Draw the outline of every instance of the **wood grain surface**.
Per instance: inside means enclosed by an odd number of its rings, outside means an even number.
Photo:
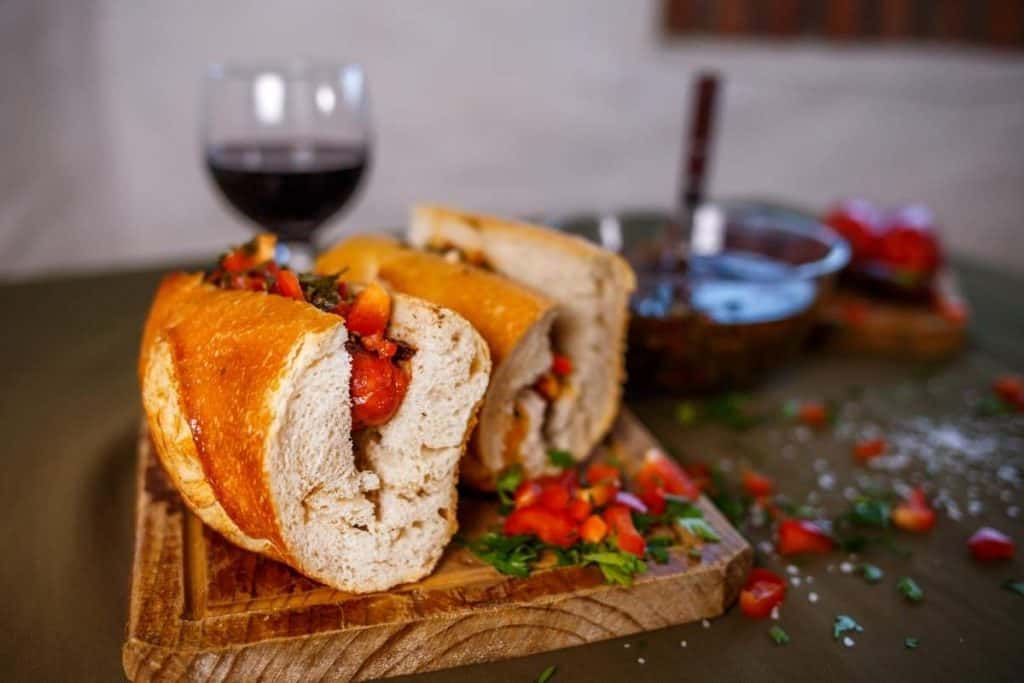
[[[937,361],[949,358],[962,350],[967,339],[968,306],[951,271],[947,270],[939,274],[936,286],[935,301],[923,303],[903,303],[877,299],[845,286],[839,287],[823,311],[822,320],[829,328],[827,341],[831,347],[844,352],[862,353],[921,361]]]
[[[752,560],[751,548],[706,499],[698,503],[723,540],[707,544],[681,535],[666,565],[653,565],[630,587],[607,585],[596,568],[547,566],[522,579],[503,576],[453,543],[429,578],[382,593],[355,595],[331,590],[269,559],[238,549],[204,526],[187,510],[165,477],[144,430],[140,433],[135,542],[127,640],[122,651],[124,670],[131,680],[359,680],[432,670],[547,651],[717,616],[736,598]],[[635,417],[624,412],[604,448],[614,449],[628,468],[657,443]],[[497,520],[493,502],[467,494],[459,501],[461,531],[471,537]],[[700,557],[689,556],[696,547]]]

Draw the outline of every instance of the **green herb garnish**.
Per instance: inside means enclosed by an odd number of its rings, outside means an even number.
[[[901,577],[897,583],[897,588],[904,597],[913,602],[922,602],[924,595],[923,591],[917,583],[911,577]]]
[[[864,578],[866,582],[873,584],[880,582],[884,576],[884,572],[877,566],[865,563],[857,566],[856,571]]]
[[[790,642],[790,637],[784,629],[778,625],[773,625],[769,631],[769,635],[775,643],[777,645],[784,645]]]
[[[654,560],[657,564],[664,564],[668,562],[669,558],[668,549],[674,544],[674,539],[667,537],[654,537],[647,540],[647,544],[646,551],[649,558]]]
[[[534,537],[527,535],[508,536],[495,532],[490,532],[478,538],[466,542],[466,546],[481,560],[492,566],[503,574],[520,577],[528,576],[544,548],[544,544]]]
[[[842,634],[852,631],[853,632],[863,632],[863,628],[853,619],[847,615],[838,615],[835,619],[833,630],[833,635],[836,640],[838,640]]]
[[[547,454],[549,462],[553,465],[562,469],[566,469],[572,467],[575,463],[575,462],[570,452],[562,450],[549,450]]]
[[[496,490],[500,503],[500,513],[505,514],[513,509],[514,503],[514,495],[523,480],[523,472],[520,465],[514,465],[505,469],[498,478],[496,484]]]
[[[601,571],[606,582],[627,586],[632,585],[634,576],[647,570],[646,564],[639,558],[634,555],[614,549],[606,545],[604,550],[583,554],[581,560],[583,565],[596,564]]]
[[[1005,589],[1014,592],[1021,596],[1024,596],[1024,581],[1011,579],[1007,579],[1001,586]]]
[[[882,500],[863,497],[860,497],[854,501],[851,513],[851,519],[856,523],[866,526],[881,528],[885,528],[889,525],[890,507],[888,503]]]
[[[324,311],[332,311],[342,299],[338,289],[337,281],[341,274],[340,272],[332,275],[320,275],[313,273],[302,273],[297,276],[306,301]]]
[[[918,647],[920,642],[918,638],[914,637],[907,637],[904,641],[904,645],[906,649],[914,650]]]
[[[712,542],[718,542],[722,539],[718,534],[703,517],[699,518],[691,517],[676,518],[676,524],[691,534],[705,541]]]
[[[535,683],[546,683],[551,680],[557,669],[557,666],[549,666],[541,672],[541,674],[537,678]]]

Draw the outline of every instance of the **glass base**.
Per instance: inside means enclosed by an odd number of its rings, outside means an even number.
[[[288,242],[282,241],[277,243],[275,259],[280,265],[285,266],[296,272],[306,272],[312,270],[315,262],[315,252],[311,244],[307,242]]]

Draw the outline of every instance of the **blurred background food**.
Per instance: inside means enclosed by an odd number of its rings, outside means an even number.
[[[373,168],[355,210],[324,230],[326,240],[354,230],[401,224],[412,201],[433,198],[502,213],[547,214],[669,205],[675,193],[687,88],[695,72],[710,65],[725,76],[724,105],[710,181],[716,197],[779,197],[820,211],[838,196],[857,195],[888,205],[917,201],[927,203],[940,219],[949,251],[1004,268],[1021,270],[1019,234],[1024,205],[1024,68],[1020,3],[803,3],[685,2],[590,0],[503,3],[448,0],[433,3],[322,1],[260,5],[227,0],[183,8],[174,4],[40,0],[0,4],[4,163],[0,169],[0,278],[133,266],[183,257],[205,257],[250,234],[244,223],[222,204],[203,171],[197,129],[202,78],[207,63],[226,57],[248,59],[298,54],[363,62],[371,85],[375,142]],[[892,21],[928,38],[924,42],[873,37],[893,30]],[[802,35],[799,40],[734,36],[761,30]],[[905,17],[878,14],[881,6],[904,7]],[[967,42],[943,40],[959,26]],[[831,16],[832,6],[845,7],[848,14]]]

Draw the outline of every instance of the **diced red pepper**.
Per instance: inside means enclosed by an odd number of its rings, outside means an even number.
[[[921,489],[913,489],[905,500],[893,508],[890,514],[891,520],[896,527],[908,532],[923,533],[930,531],[934,527],[936,520],[936,514],[930,506],[924,493]]]
[[[607,536],[608,530],[608,526],[604,520],[600,515],[594,514],[586,518],[582,524],[580,530],[580,536],[582,540],[588,543],[600,543]]]
[[[277,274],[272,292],[282,296],[300,301],[305,300],[302,288],[295,273],[289,270],[280,270]]]
[[[565,512],[556,512],[537,505],[514,510],[506,519],[504,525],[504,533],[508,535],[528,534],[537,536],[541,541],[562,547],[569,547],[574,544],[578,536],[577,523]]]
[[[884,454],[888,448],[887,443],[884,439],[870,439],[858,441],[855,445],[853,450],[855,459],[859,462],[865,463]]]
[[[616,504],[625,506],[634,511],[645,514],[648,512],[648,508],[643,501],[633,494],[625,491],[618,491],[615,495],[614,499]]]
[[[613,504],[606,509],[603,515],[604,520],[613,534],[618,548],[623,551],[633,554],[642,558],[646,549],[646,544],[643,538],[636,529],[633,523],[631,510],[623,504]]]
[[[677,462],[659,449],[649,449],[644,457],[644,461],[634,480],[639,496],[655,514],[659,514],[665,510],[665,494],[672,494],[692,501],[699,497],[700,491]]]
[[[768,617],[776,606],[782,603],[786,592],[786,583],[781,577],[765,569],[759,568],[752,569],[745,586],[741,593],[740,600],[741,610],[745,616],[758,619]]]
[[[782,555],[790,555],[810,553],[822,554],[830,552],[834,545],[834,540],[819,526],[810,521],[797,519],[786,519],[779,523],[777,543],[777,551]]]
[[[827,425],[828,421],[828,412],[825,406],[819,403],[810,401],[802,404],[799,409],[798,414],[800,421],[809,426],[816,428],[821,428]]]
[[[1017,410],[1024,411],[1024,378],[1017,376],[1007,375],[998,378],[993,385],[994,392],[1005,402],[1016,408]]]
[[[754,498],[758,498],[770,495],[775,489],[775,485],[772,479],[755,471],[747,469],[742,472],[742,485],[746,493]]]
[[[571,374],[573,368],[572,363],[570,358],[566,356],[558,354],[554,354],[551,369],[554,374],[563,377]]]
[[[968,541],[968,548],[976,560],[985,562],[1009,559],[1014,556],[1015,546],[1012,539],[996,529],[989,527],[981,527]]]
[[[534,481],[530,480],[524,480],[517,488],[514,494],[514,507],[518,509],[531,506],[538,504],[541,493],[541,486]]]
[[[539,504],[547,509],[554,511],[564,511],[568,509],[571,496],[567,487],[561,482],[550,482],[542,485],[539,500]]]
[[[358,294],[346,318],[346,325],[349,330],[363,336],[370,336],[376,334],[384,334],[390,317],[391,305],[391,298],[387,291],[377,283],[371,283]]]
[[[612,482],[619,485],[621,481],[621,473],[619,468],[602,463],[594,463],[589,465],[586,471],[586,480],[591,484],[595,484],[603,482]]]
[[[409,378],[405,371],[387,359],[367,351],[357,346],[352,353],[352,369],[350,383],[352,429],[356,430],[364,427],[380,425],[388,421],[400,406],[408,385]]]
[[[574,498],[569,504],[567,509],[571,517],[580,523],[592,515],[593,507],[588,501],[578,498]]]

